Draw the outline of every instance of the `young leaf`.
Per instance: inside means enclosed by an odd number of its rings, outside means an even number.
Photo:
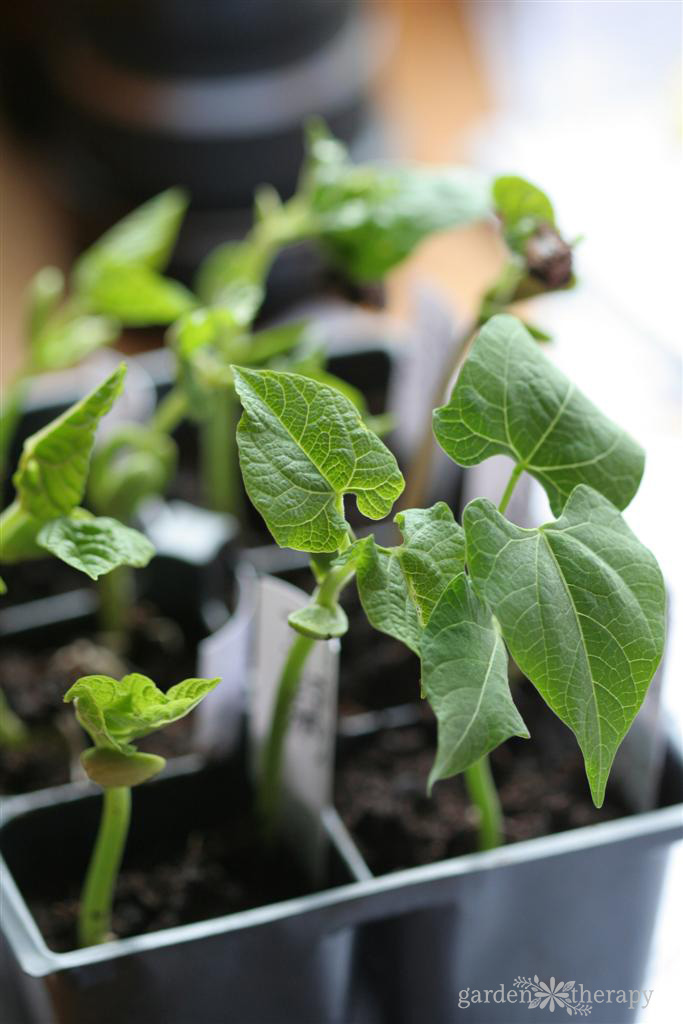
[[[424,631],[421,642],[422,683],[423,691],[436,715],[438,723],[438,744],[436,758],[429,777],[429,788],[438,780],[462,772],[511,736],[529,737],[529,733],[511,698],[508,682],[507,654],[499,629],[488,608],[477,596],[465,574],[461,572],[450,583],[441,596]]]
[[[74,281],[79,290],[89,290],[93,279],[99,276],[102,267],[106,265],[136,264],[157,272],[164,270],[170,258],[188,203],[188,198],[181,189],[172,188],[158,195],[134,210],[111,228],[93,245],[81,255],[74,268]]]
[[[177,462],[177,446],[171,437],[149,425],[131,423],[125,424],[111,435],[95,452],[92,458],[88,483],[88,499],[96,511],[105,512],[126,522],[132,519],[141,501],[147,497],[162,494],[170,479]]]
[[[96,745],[128,753],[132,741],[185,716],[217,685],[219,679],[189,679],[172,687],[163,694],[148,677],[135,673],[118,680],[107,676],[97,675],[82,677],[69,689],[64,698],[65,703],[75,701],[77,717]]]
[[[543,191],[528,181],[518,176],[500,176],[494,182],[492,192],[496,212],[502,221],[507,242],[514,251],[522,251],[524,243],[540,225],[554,225],[555,217],[552,203]]]
[[[392,167],[352,164],[344,147],[319,122],[309,130],[309,159],[305,174],[305,186],[309,193],[311,207],[317,218],[317,235],[348,275],[363,280],[376,280],[402,260],[429,234],[486,217],[491,213],[490,187],[481,178],[462,168]]]
[[[65,315],[58,315],[44,327],[40,334],[35,338],[32,359],[32,369],[37,372],[47,372],[66,368],[78,363],[91,353],[115,341],[120,331],[119,323],[109,317],[80,313],[73,309],[66,311]]]
[[[247,240],[240,242],[228,242],[214,249],[200,266],[196,283],[197,291],[203,301],[209,305],[229,308],[233,313],[237,322],[243,327],[251,324],[262,303],[265,292],[265,281],[272,254],[266,249]]]
[[[439,502],[429,509],[411,509],[398,514],[395,519],[405,541],[401,546],[389,549],[378,547],[371,536],[358,541],[338,559],[338,565],[349,559],[354,561],[359,596],[368,620],[377,629],[399,640],[416,653],[420,653],[421,633],[439,599],[453,578],[464,571],[465,542],[462,528],[455,522],[452,512],[445,503]]]
[[[479,333],[455,385],[449,403],[434,411],[434,433],[441,447],[456,463],[470,467],[495,454],[507,454],[522,468],[538,479],[546,490],[553,512],[557,515],[574,487],[582,482],[599,491],[621,510],[627,506],[638,489],[644,466],[643,449],[590,402],[541,352],[520,322],[512,316],[500,315],[489,321]]]
[[[57,518],[43,526],[37,536],[38,545],[69,565],[83,572],[94,580],[122,565],[141,567],[146,566],[154,554],[154,548],[144,535],[112,518],[79,517]]]
[[[404,538],[404,544],[395,550],[422,625],[426,625],[441,595],[454,577],[464,571],[465,557],[465,542],[463,530],[455,521],[451,509],[443,502],[439,502],[429,509],[410,509],[400,513],[394,518]]]
[[[126,370],[125,364],[121,364],[114,373],[88,395],[47,426],[26,440],[13,481],[21,507],[29,515],[43,522],[69,513],[81,501],[85,488],[91,451],[99,421],[109,410],[122,388]]]
[[[310,552],[339,550],[347,534],[343,503],[344,494],[355,493],[359,511],[370,519],[380,519],[388,513],[405,486],[395,459],[381,441],[364,426],[356,408],[343,396],[331,388],[295,374],[232,367],[235,385],[244,409],[237,434],[242,472],[247,493],[279,545]]]
[[[134,327],[171,323],[197,304],[191,292],[178,282],[164,277],[143,264],[105,264],[99,268],[97,275],[90,280],[84,293],[91,308],[101,314],[116,318],[124,325]]]
[[[600,807],[609,771],[617,749],[637,713],[663,652],[665,620],[665,592],[661,573],[652,554],[635,538],[613,504],[582,484],[573,491],[559,520],[528,531],[511,524],[487,501],[479,498],[468,505],[464,514],[468,566],[476,589],[492,608],[512,656],[556,714],[573,730],[583,753],[594,802]]]
[[[393,552],[377,546],[372,535],[358,541],[336,561],[340,565],[350,560],[355,564],[358,592],[365,613],[371,625],[376,629],[400,641],[415,653],[419,655],[421,630],[416,608],[411,598],[399,560]]]

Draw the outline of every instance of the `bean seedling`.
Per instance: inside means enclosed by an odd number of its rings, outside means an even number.
[[[88,676],[80,678],[64,696],[65,703],[73,702],[78,721],[89,735],[94,745],[83,752],[81,762],[90,779],[103,789],[103,806],[100,826],[84,885],[78,923],[79,942],[82,947],[102,943],[111,938],[111,918],[116,882],[127,838],[131,809],[131,788],[157,775],[165,766],[165,758],[136,750],[133,742],[184,717],[217,685],[218,679],[188,679],[172,687],[163,694],[148,677],[134,673],[118,681],[108,676]]]
[[[445,503],[403,511],[395,518],[404,542],[387,549],[370,534],[356,541],[345,518],[344,496],[354,494],[360,512],[370,520],[386,517],[404,486],[393,456],[362,422],[355,408],[333,389],[290,373],[233,368],[243,411],[237,435],[245,488],[278,544],[310,553],[317,586],[311,603],[288,620],[297,634],[283,667],[261,763],[258,805],[271,832],[278,815],[283,740],[305,661],[315,641],[345,634],[348,622],[338,600],[341,589],[355,576],[361,603],[372,626],[406,644],[421,660],[421,689],[438,719],[438,744],[429,784],[462,772],[480,816],[480,848],[498,846],[502,837],[501,812],[486,755],[509,737],[529,734],[512,700],[508,679],[508,652],[556,715],[573,731],[582,752],[593,801],[600,807],[613,758],[641,705],[663,651],[666,596],[661,573],[653,556],[635,537],[620,514],[637,492],[645,464],[642,449],[586,398],[542,353],[518,319],[499,314],[486,323],[475,339],[447,404],[434,412],[434,432],[439,445],[458,464],[470,467],[497,453],[512,458],[511,476],[497,508],[482,497],[467,504],[460,526]],[[523,530],[504,517],[510,497],[523,471],[535,477],[545,489],[556,520]]]

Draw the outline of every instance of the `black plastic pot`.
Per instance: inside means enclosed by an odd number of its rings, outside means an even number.
[[[80,878],[95,833],[100,799],[92,787],[74,785],[10,800],[1,806],[2,926],[7,943],[1,969],[24,1015],[11,1019],[15,1022],[78,1024],[96,1020],[102,1024],[163,1022],[167,1024],[186,1024],[191,1020],[253,1022],[272,1024],[344,1022],[344,998],[348,990],[353,937],[350,929],[339,929],[321,909],[334,891],[303,896],[273,905],[72,952],[55,953],[47,948],[21,895],[22,887],[35,887],[40,876]],[[133,821],[126,857],[130,860],[147,847],[157,848],[161,837],[177,835],[221,821],[227,806],[247,804],[250,791],[238,758],[227,764],[203,770],[177,766],[174,773],[135,791]],[[328,865],[320,889],[354,880],[354,851],[337,816],[330,810],[323,821],[328,840]]]
[[[302,122],[314,113],[325,117],[336,135],[351,143],[366,124],[368,83],[376,62],[367,24],[354,0],[301,0],[285,6],[276,0],[210,0],[192,8],[181,1],[140,0],[136,3],[82,2],[74,1],[55,27],[56,44],[46,47],[44,65],[54,112],[54,152],[62,165],[72,202],[97,230],[164,188],[182,184],[193,200],[176,255],[176,266],[188,270],[215,245],[234,234],[235,212],[250,210],[255,187],[267,180],[285,197],[294,191],[303,155]]]
[[[4,804],[0,846],[7,863],[2,865],[3,930],[15,960],[3,963],[15,992],[19,986],[33,1001],[32,1013],[24,1019],[38,1024],[82,1022],[93,1019],[104,1022],[164,1020],[165,1024],[186,1024],[189,1019],[206,1019],[226,1024],[335,1021],[341,1024],[451,1024],[458,1020],[490,1024],[528,1020],[528,1006],[488,1003],[458,1006],[474,990],[512,989],[516,977],[572,979],[589,991],[640,988],[667,856],[672,843],[683,834],[683,805],[668,806],[642,815],[372,879],[334,815],[325,820],[338,855],[358,882],[285,903],[78,952],[57,954],[46,949],[20,893],[21,880],[44,867],[25,852],[53,847],[48,837],[59,835],[65,858],[74,854],[70,845],[94,825],[95,800],[76,787],[12,800]],[[662,803],[683,800],[683,766],[670,750],[663,778]],[[594,1003],[590,1019],[606,1024],[621,1024],[634,1018],[627,1007]],[[151,786],[144,792],[145,812],[137,814],[142,836],[161,821],[151,810],[159,790]],[[179,807],[177,779],[157,782]],[[44,1002],[47,989],[61,1015],[51,1018]],[[541,1010],[533,1018],[546,1023],[556,1018]],[[196,799],[186,809],[197,814]]]

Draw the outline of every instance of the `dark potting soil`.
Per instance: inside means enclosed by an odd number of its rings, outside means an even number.
[[[374,874],[382,874],[477,851],[477,812],[470,803],[462,775],[435,783],[430,797],[427,793],[427,779],[434,759],[436,735],[432,710],[423,702],[415,725],[379,731],[339,743],[335,781],[335,805]],[[512,738],[492,753],[490,760],[503,808],[505,842],[515,842],[622,817],[630,810],[615,791],[609,788],[603,808],[596,809],[591,801],[581,755],[572,733],[556,718],[524,679],[514,689],[513,697],[531,733],[531,740]]]
[[[119,678],[129,672],[139,671],[151,677],[162,690],[195,674],[195,651],[174,622],[155,615],[150,609],[140,605],[135,611],[130,654],[123,660],[92,636],[78,635],[86,626],[65,625],[72,635],[62,646],[39,650],[18,639],[5,641],[0,657],[0,686],[10,706],[30,730],[30,740],[27,746],[0,749],[0,794],[20,793],[65,783],[80,775],[79,754],[90,742],[76,722],[73,707],[63,703],[63,696],[76,679],[83,675],[104,674]],[[185,718],[140,741],[139,748],[166,757],[178,756],[190,752],[191,721]]]
[[[307,894],[313,889],[287,849],[278,848],[268,851],[253,821],[244,814],[217,825],[191,832],[170,849],[166,842],[160,849],[147,849],[144,858],[136,859],[122,870],[117,885],[112,924],[115,937],[123,938],[238,912]],[[80,890],[77,884],[71,883],[55,898],[29,899],[29,904],[39,927],[51,948],[59,952],[77,948],[76,927]]]

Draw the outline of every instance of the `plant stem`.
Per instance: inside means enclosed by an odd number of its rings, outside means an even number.
[[[315,638],[297,634],[291,645],[280,675],[275,702],[266,743],[263,749],[257,796],[257,810],[267,837],[272,838],[279,803],[283,749],[292,707],[298,690],[302,671],[306,661],[316,642]]]
[[[503,842],[503,831],[502,827],[503,817],[497,790],[491,772],[488,756],[485,756],[465,770],[465,779],[471,800],[478,809],[480,817],[478,836],[478,845],[480,850],[497,848]],[[497,510],[503,514],[509,502],[517,482],[524,469],[519,463],[513,469]]]
[[[0,561],[7,564],[35,557],[46,557],[46,552],[37,545],[35,538],[41,524],[30,516],[16,499],[0,514]]]
[[[478,849],[483,850],[494,849],[502,844],[502,814],[499,798],[491,772],[488,757],[485,756],[465,770],[465,779],[470,798],[478,809],[480,816],[478,832]]]
[[[177,386],[171,389],[158,405],[148,425],[153,429],[162,433],[171,434],[185,417],[188,411],[186,393]]]
[[[279,805],[283,752],[292,707],[300,685],[302,671],[317,639],[297,633],[290,647],[280,675],[271,721],[262,752],[257,795],[257,810],[267,838],[272,839],[277,819]],[[331,568],[314,595],[314,603],[327,607],[335,603],[342,588],[355,571],[352,565]]]
[[[516,485],[523,471],[523,466],[517,463],[513,469],[498,507],[499,513],[503,514],[505,511],[508,505]]]
[[[95,846],[88,869],[82,896],[78,925],[79,941],[81,948],[106,942],[111,934],[111,918],[114,890],[129,828],[131,798],[130,789],[126,787],[113,787],[103,789],[103,809]]]
[[[97,582],[100,605],[99,612],[99,619],[102,630],[110,634],[112,639],[112,646],[119,650],[125,649],[127,641],[127,633],[130,610],[133,604],[135,591],[133,570],[128,566],[121,566],[100,577]]]
[[[241,520],[243,511],[243,495],[241,487],[236,441],[236,425],[239,409],[236,396],[232,388],[226,387],[214,393],[212,405],[207,418],[202,420],[200,428],[202,486],[205,499],[210,508],[215,511],[234,515]]]
[[[28,729],[22,721],[11,708],[1,688],[0,691],[0,748],[16,748],[26,743],[28,736]]]

